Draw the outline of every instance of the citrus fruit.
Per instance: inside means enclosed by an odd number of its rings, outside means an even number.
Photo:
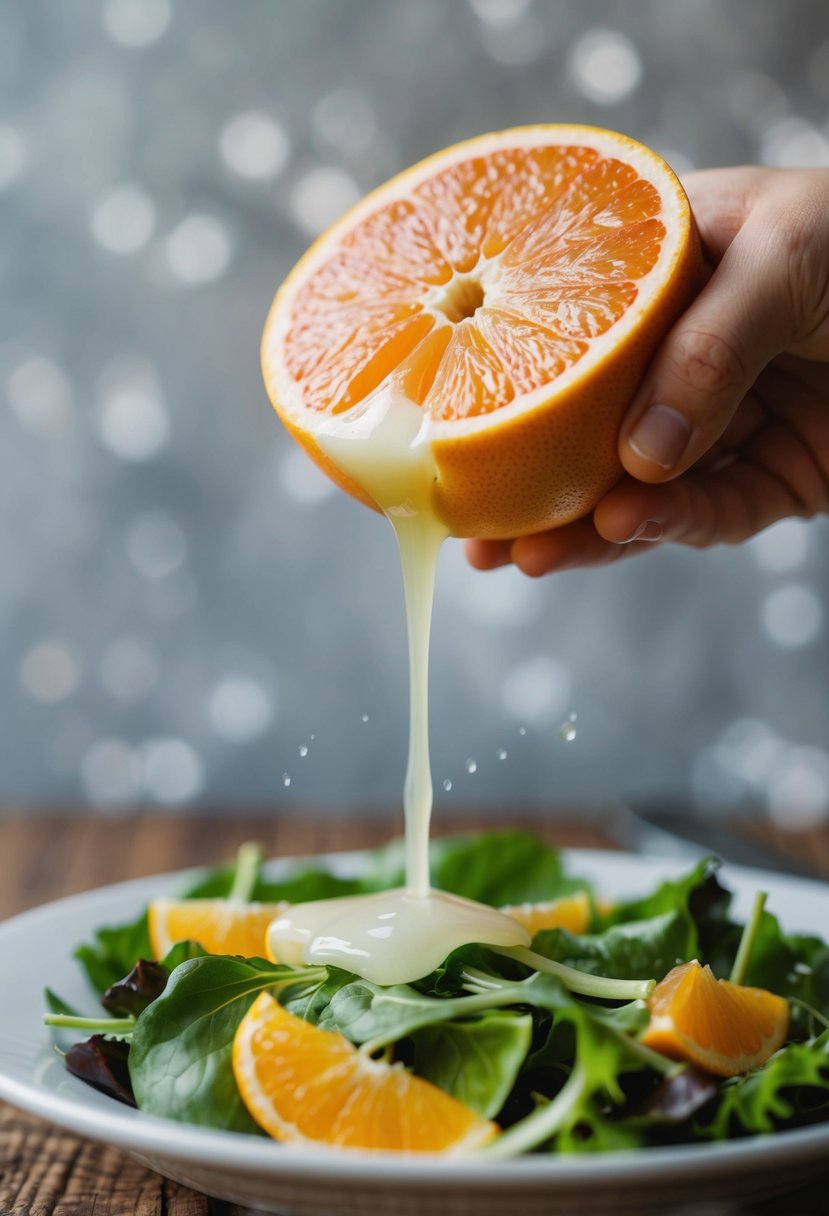
[[[162,958],[177,941],[196,940],[208,953],[241,955],[247,957],[265,956],[267,927],[288,906],[284,903],[260,903],[218,898],[182,900],[158,898],[149,905],[148,920],[150,940],[155,958]]]
[[[319,438],[332,421],[358,415],[377,394],[401,395],[422,409],[434,469],[433,509],[455,536],[508,537],[561,524],[585,514],[620,476],[616,433],[655,346],[699,286],[700,248],[685,194],[673,172],[655,153],[624,135],[589,127],[540,125],[483,135],[432,156],[377,189],[323,234],[290,274],[273,301],[262,341],[263,374],[271,400],[290,432],[341,487],[371,506],[372,497],[323,452]]]
[[[239,1091],[252,1118],[275,1139],[295,1143],[413,1152],[450,1152],[479,1146],[496,1135],[498,1128],[431,1083],[410,1073],[399,1063],[391,1064],[372,1059],[338,1033],[318,1028],[289,1013],[267,993],[261,993],[243,1019],[233,1040],[232,1065]]]
[[[515,919],[533,935],[543,930],[561,928],[575,934],[583,934],[588,930],[592,915],[590,900],[585,892],[581,891],[549,901],[501,906],[499,910]]]
[[[789,1009],[787,1000],[763,989],[743,986],[715,978],[710,968],[695,960],[674,968],[657,984],[648,1000],[651,1017],[649,1025],[641,1039],[644,1044],[672,1058],[690,1061],[709,1072],[721,1076],[735,1076],[762,1065],[784,1042],[789,1025]]]

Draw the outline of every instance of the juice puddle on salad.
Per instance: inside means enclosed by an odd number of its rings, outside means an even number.
[[[400,552],[406,609],[410,679],[410,724],[408,765],[404,788],[406,887],[369,896],[345,897],[294,905],[269,928],[269,940],[279,960],[288,963],[335,964],[382,985],[410,982],[434,970],[452,950],[472,941],[501,946],[529,945],[529,934],[515,920],[489,907],[430,888],[428,849],[433,794],[428,742],[428,654],[434,585],[439,549],[449,532],[434,511],[432,496],[435,473],[426,428],[428,421],[420,407],[389,388],[383,386],[347,415],[335,416],[322,427],[317,439],[326,454],[379,504],[394,528]]]

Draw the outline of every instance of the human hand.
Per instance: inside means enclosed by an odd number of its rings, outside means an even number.
[[[626,473],[588,517],[556,529],[510,540],[466,540],[467,558],[480,570],[513,563],[527,575],[538,576],[561,569],[604,564],[668,541],[696,547],[739,543],[786,516],[810,517],[829,510],[829,170],[779,170],[744,167],[703,171],[689,175],[685,181],[711,275],[703,290],[663,340],[620,429],[619,454]]]

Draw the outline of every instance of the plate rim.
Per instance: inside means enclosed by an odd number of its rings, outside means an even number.
[[[279,1144],[273,1140],[181,1123],[130,1108],[114,1101],[105,1111],[79,1104],[69,1097],[7,1075],[0,1060],[0,1098],[67,1131],[135,1153],[151,1154],[158,1160],[270,1176],[274,1180],[319,1182],[321,1169],[329,1182],[392,1182],[418,1186],[446,1185],[451,1187],[537,1185],[556,1187],[588,1184],[594,1191],[634,1177],[656,1183],[703,1171],[712,1178],[728,1174],[745,1164],[765,1170],[806,1161],[829,1147],[829,1123],[777,1133],[757,1134],[737,1140],[623,1150],[587,1155],[528,1155],[504,1161],[488,1160],[485,1154],[450,1156],[345,1150]],[[124,900],[146,893],[148,886],[176,886],[205,871],[190,867],[93,888],[30,908],[0,922],[0,946],[19,931],[49,923],[64,910],[115,895]],[[568,848],[560,851],[567,867],[603,868],[612,860],[632,871],[660,866],[667,876],[687,870],[689,861],[613,850]],[[810,893],[826,899],[829,892],[824,883],[733,865],[722,865],[723,876],[734,885],[769,885],[781,892],[790,885],[802,895]],[[367,849],[272,860],[267,867],[275,873],[298,862],[333,865],[346,873],[358,866]],[[39,1045],[34,1032],[22,1042],[37,1051]],[[0,1027],[0,1048],[13,1038]]]

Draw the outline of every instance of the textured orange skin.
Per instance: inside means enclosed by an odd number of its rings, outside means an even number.
[[[453,438],[434,438],[431,445],[438,472],[434,494],[434,508],[453,536],[498,539],[530,534],[569,523],[588,514],[624,472],[617,453],[620,426],[658,344],[704,284],[701,249],[696,226],[688,208],[688,232],[661,291],[653,297],[637,326],[589,371],[576,379],[569,389],[557,390],[554,382],[547,402],[518,417],[505,419],[493,413],[490,427]],[[263,340],[263,372],[273,405],[287,430],[329,478],[352,497],[375,510],[380,510],[372,498],[321,450],[312,432],[294,422],[277,397]],[[302,276],[316,249],[331,235],[325,232],[297,263],[273,301],[265,329],[266,337],[290,283]],[[331,231],[349,223],[347,214]],[[379,196],[387,187],[382,186],[372,193]]]

